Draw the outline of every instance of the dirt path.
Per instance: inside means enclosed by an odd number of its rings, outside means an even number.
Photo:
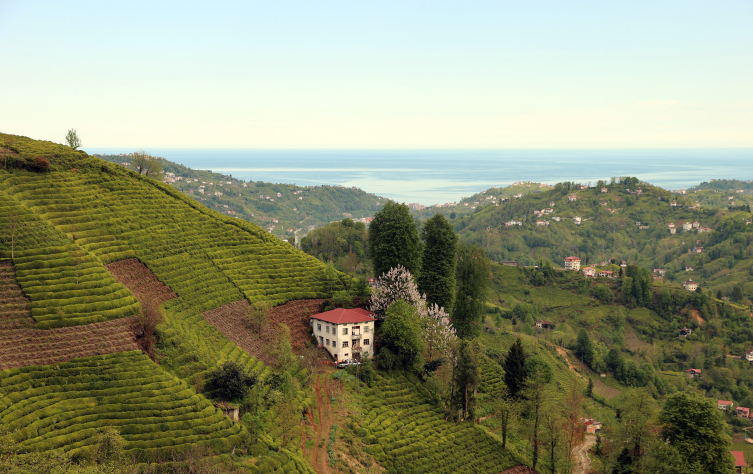
[[[566,351],[563,347],[559,346],[554,346],[557,352],[566,362],[569,368],[574,374],[582,379],[587,382],[587,378],[580,373],[576,371],[576,367],[572,364]]]
[[[313,453],[314,468],[318,474],[329,474],[329,461],[326,447],[332,423],[332,417],[330,401],[330,396],[327,389],[328,384],[326,375],[322,374],[317,376],[315,388],[317,399],[319,422],[316,428],[316,438]]]
[[[577,376],[587,383],[589,379],[575,369],[579,368],[584,370],[588,370],[582,362],[577,361],[578,367],[572,363],[566,350],[560,346],[554,346],[557,352],[566,362],[570,370]],[[609,399],[610,399],[622,392],[619,390],[605,384],[601,379],[596,378],[593,380],[594,386],[594,392]]]
[[[589,472],[591,468],[591,462],[588,456],[588,452],[592,446],[596,444],[596,436],[592,434],[586,434],[583,443],[573,448],[575,463],[573,474],[585,474]]]
[[[697,310],[691,310],[692,318],[693,319],[698,322],[699,326],[703,327],[705,325],[705,321],[700,315],[699,311]]]

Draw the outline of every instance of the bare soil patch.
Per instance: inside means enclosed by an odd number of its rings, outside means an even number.
[[[596,435],[590,434],[586,434],[583,443],[573,448],[576,465],[575,464],[574,474],[588,474],[591,470],[591,462],[587,452],[596,444]]]
[[[698,310],[692,309],[694,310],[691,310],[692,317],[697,323],[698,321],[699,326],[703,327],[705,325],[705,321],[700,315],[700,314]]]
[[[584,381],[587,382],[587,377],[582,372],[591,370],[581,361],[574,358],[574,363],[570,358],[568,352],[560,346],[555,346],[557,352],[566,362],[570,370]],[[594,386],[593,388],[594,392],[608,399],[610,399],[620,394],[622,391],[607,385],[599,378],[594,378],[593,381]]]
[[[625,344],[628,349],[634,352],[647,349],[651,346],[649,343],[640,340],[631,325],[627,324],[625,327]]]
[[[204,318],[225,336],[251,355],[269,365],[274,365],[276,361],[270,352],[270,347],[276,339],[278,326],[283,323],[290,328],[292,344],[294,351],[300,351],[305,347],[305,343],[310,340],[310,330],[309,320],[310,316],[320,313],[319,309],[323,300],[319,299],[295,300],[273,308],[270,312],[270,327],[260,334],[252,330],[247,316],[250,305],[247,300],[237,301],[203,313]]]
[[[0,261],[0,330],[13,329],[26,329],[34,326],[35,322],[31,316],[30,301],[23,293],[17,282],[15,275],[15,269],[10,261]]]
[[[140,349],[136,342],[135,331],[141,318],[135,317],[114,320],[87,325],[46,330],[28,329],[0,329],[0,370],[35,365],[46,365],[64,362],[76,358],[93,356]]]
[[[133,258],[110,263],[106,267],[115,280],[127,287],[136,298],[143,304],[145,300],[150,298],[157,302],[157,306],[178,296],[167,286],[163,283],[144,265],[137,259]]]

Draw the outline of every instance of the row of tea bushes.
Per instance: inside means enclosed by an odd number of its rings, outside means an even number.
[[[365,431],[366,450],[390,473],[498,473],[521,463],[509,452],[502,450],[500,443],[481,428],[469,423],[458,424],[446,421],[444,412],[426,402],[426,398],[420,394],[421,388],[403,374],[391,376],[378,375],[373,387],[364,389],[364,414],[361,426]]]
[[[12,257],[16,272],[16,279],[24,294],[30,299],[32,316],[37,322],[37,328],[44,329],[93,323],[134,315],[140,311],[140,305],[127,289],[115,281],[96,257],[74,243],[64,234],[4,192],[0,190],[0,228],[7,229],[12,214],[17,213],[17,229],[12,253],[8,240],[3,238],[2,256]],[[10,175],[0,172],[0,180]]]
[[[245,443],[247,436],[244,428],[228,419],[206,399],[188,385],[162,369],[138,351],[77,359],[56,365],[24,367],[0,372],[0,424],[15,432],[13,437],[25,451],[58,449],[73,450],[80,453],[92,450],[98,430],[107,426],[115,427],[126,441],[126,453],[146,459],[178,449],[185,449],[198,444],[209,446],[217,453],[226,452]]]
[[[157,277],[180,296],[205,310],[245,298],[252,300],[265,299],[276,305],[292,299],[324,297],[331,288],[324,275],[324,264],[269,235],[253,224],[237,221],[205,208],[167,186],[150,179],[126,173],[113,175],[101,172],[36,174],[16,172],[4,175],[3,185],[7,193],[50,222],[103,264],[134,256],[154,272]]]

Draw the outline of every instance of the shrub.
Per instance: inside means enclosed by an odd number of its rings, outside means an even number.
[[[210,373],[207,383],[207,388],[212,391],[216,392],[219,397],[229,400],[234,400],[243,398],[247,392],[257,381],[257,377],[249,374],[244,371],[242,367],[234,362],[227,362],[223,365]]]

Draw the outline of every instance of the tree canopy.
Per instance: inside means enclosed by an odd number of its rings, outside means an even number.
[[[436,304],[449,311],[453,307],[456,283],[455,276],[457,257],[457,236],[453,228],[442,214],[436,214],[423,224],[420,235],[423,242],[422,268],[418,284],[420,292],[426,295],[428,305]]]
[[[508,392],[511,397],[517,397],[519,393],[524,387],[526,374],[525,369],[526,354],[519,337],[510,348],[504,363],[505,375],[504,374],[505,382]]]
[[[397,203],[393,201],[388,201],[381,210],[376,212],[369,228],[369,250],[372,261],[374,272],[377,277],[400,265],[404,267],[415,277],[419,276],[421,264],[421,243],[417,227],[407,205]]]
[[[401,366],[405,368],[412,368],[423,348],[423,344],[421,335],[422,329],[420,319],[416,312],[416,308],[401,299],[394,302],[386,312],[387,317],[382,326],[381,335],[382,348],[379,355],[378,364],[381,368],[388,369],[394,366]]]
[[[456,276],[457,287],[455,303],[452,313],[452,323],[459,338],[467,338],[472,337],[480,333],[480,324],[486,301],[489,282],[490,268],[491,264],[484,250],[478,246],[462,243],[458,246]]]
[[[669,396],[662,409],[659,416],[659,422],[661,426],[661,437],[680,453],[679,459],[689,468],[683,472],[701,472],[711,474],[732,474],[734,463],[730,453],[731,445],[731,440],[725,429],[725,424],[720,411],[712,400],[692,393],[683,391]]]

